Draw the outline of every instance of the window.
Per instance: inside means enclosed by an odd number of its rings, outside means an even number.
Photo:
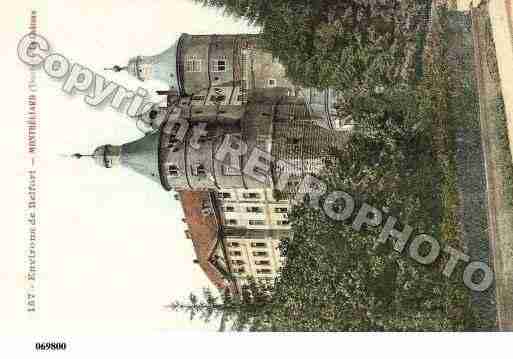
[[[206,170],[202,164],[201,164],[196,167],[196,176],[198,176],[202,177],[206,176]]]
[[[195,101],[204,101],[205,97],[206,96],[192,96],[192,100]]]
[[[269,254],[265,251],[254,251],[252,252],[253,256],[258,257],[267,257],[268,255]]]
[[[235,210],[236,209],[232,206],[226,206],[224,209],[225,212],[234,212]]]
[[[266,223],[262,220],[249,220],[249,225],[258,226],[264,225]]]
[[[244,261],[243,260],[237,259],[238,260],[233,260],[230,262],[234,265],[244,265]]]
[[[212,71],[215,72],[226,72],[228,68],[228,62],[226,58],[219,58],[221,59],[216,59],[212,61]]]
[[[229,245],[231,247],[240,247],[240,243],[235,241],[234,242],[230,242]]]
[[[269,172],[265,170],[260,168],[261,167],[254,167],[253,169],[254,173],[258,174],[262,176],[266,176],[270,173]]]
[[[211,95],[210,100],[212,102],[224,102],[226,99],[225,90],[222,88],[214,88],[214,93],[215,94]]]
[[[243,100],[243,95],[241,94],[240,93],[237,97],[237,101],[240,102],[244,101]]]
[[[277,226],[278,225],[286,226],[289,225],[289,221],[287,220],[278,220],[277,222]]]
[[[256,270],[258,274],[269,274],[271,273],[271,269],[265,268],[260,268]]]
[[[237,273],[245,273],[245,268],[243,267],[238,268],[234,269],[234,272]]]
[[[185,71],[188,72],[201,72],[201,60],[196,58],[196,56],[190,56],[185,58]]]
[[[213,102],[224,102],[226,100],[226,96],[224,95],[213,95],[210,97],[210,101]]]
[[[287,138],[287,143],[289,144],[293,144],[295,145],[299,143],[299,139],[297,138]]]
[[[241,256],[241,251],[229,251],[229,255],[233,257]]]
[[[260,194],[256,193],[249,192],[251,193],[243,193],[243,198],[248,199],[256,199],[260,198]]]
[[[252,244],[251,242],[251,247],[266,247],[267,245],[266,243],[262,242],[253,242]]]
[[[224,175],[231,176],[236,175],[240,175],[241,173],[239,168],[232,167],[227,165],[223,165],[222,170]]]
[[[288,208],[284,207],[276,207],[274,210],[275,213],[288,213]]]
[[[263,156],[259,156],[259,161],[265,164],[270,165],[271,163],[270,159],[266,157]]]
[[[231,198],[231,194],[226,192],[219,192],[219,197],[224,198]]]
[[[268,86],[271,87],[275,87],[276,85],[276,80],[274,79],[269,79],[268,82]]]
[[[257,265],[270,265],[270,261],[268,260],[256,260],[255,263]]]
[[[247,213],[263,213],[263,209],[260,207],[247,207],[246,210]]]
[[[168,169],[169,175],[174,177],[179,176],[179,170],[177,166],[175,165],[170,165]]]
[[[233,219],[229,219],[225,222],[229,225],[237,225],[237,220]]]

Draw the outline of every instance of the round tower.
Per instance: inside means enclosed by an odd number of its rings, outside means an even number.
[[[270,53],[258,47],[258,35],[196,35],[182,34],[172,46],[160,54],[153,56],[137,56],[129,60],[128,65],[124,67],[114,66],[113,71],[125,70],[142,81],[151,80],[159,80],[175,90],[181,96],[191,96],[193,106],[210,107],[214,106],[239,107],[244,105],[255,90],[265,89],[266,91],[285,90],[289,95],[303,98],[315,123],[327,129],[342,130],[350,130],[346,120],[339,118],[337,113],[338,93],[332,89],[321,90],[310,88],[302,88],[295,85],[287,78],[284,66]]]

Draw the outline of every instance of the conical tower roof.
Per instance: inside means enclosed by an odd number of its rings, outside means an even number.
[[[73,158],[78,159],[84,157],[93,159],[95,163],[101,167],[110,168],[121,165],[127,167],[140,174],[156,182],[161,183],[160,178],[158,160],[159,162],[159,148],[160,132],[156,131],[141,138],[135,141],[124,144],[120,146],[116,146],[108,144],[97,147],[92,154],[88,155],[76,154],[72,155]]]
[[[118,72],[124,70],[141,81],[152,80],[157,80],[166,83],[170,88],[182,93],[183,89],[180,72],[179,61],[182,43],[187,34],[183,34],[167,49],[159,54],[151,56],[138,56],[131,58],[126,66],[120,66],[116,65],[111,68],[105,69]]]
[[[121,146],[120,161],[122,165],[132,169],[136,172],[153,180],[160,183],[158,159],[159,142],[160,132],[154,132],[138,140],[125,144]]]

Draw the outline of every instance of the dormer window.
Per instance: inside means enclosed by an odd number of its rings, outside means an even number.
[[[276,80],[274,79],[269,79],[268,82],[268,86],[271,87],[275,87],[276,85]]]
[[[168,169],[168,172],[170,176],[175,177],[179,176],[179,170],[177,166],[175,165],[170,165]]]

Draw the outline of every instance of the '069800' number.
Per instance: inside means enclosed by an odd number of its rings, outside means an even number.
[[[39,351],[50,351],[65,350],[66,348],[66,343],[64,342],[37,342],[39,343],[35,343],[35,349]]]

